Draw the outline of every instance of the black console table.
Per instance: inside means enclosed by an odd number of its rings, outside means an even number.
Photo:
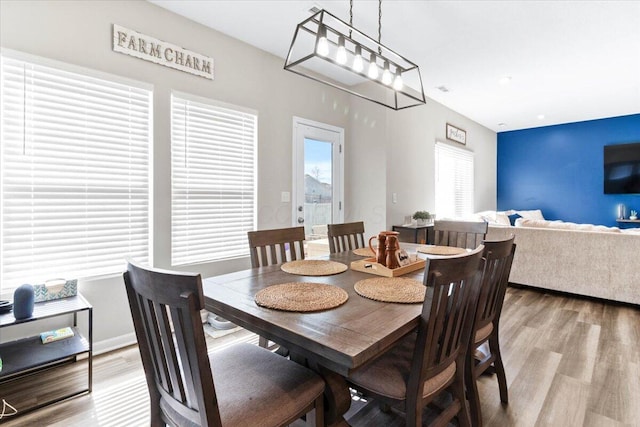
[[[34,322],[64,316],[72,316],[74,336],[46,344],[41,343],[40,334],[0,344],[0,355],[3,365],[0,374],[0,397],[17,409],[17,414],[3,419],[0,423],[25,413],[72,397],[92,392],[92,353],[93,349],[92,324],[92,307],[81,294],[72,297],[36,303],[32,317],[28,319],[16,320],[12,312],[0,315],[0,330],[30,323],[30,330],[36,327]],[[55,370],[63,365],[75,364],[80,362],[87,362],[86,374],[82,374],[83,369],[70,369],[67,376],[67,371],[61,376]],[[79,312],[87,312],[88,338],[83,336],[78,328],[78,316]],[[76,382],[86,375],[86,384],[75,390],[65,389]],[[61,327],[51,327],[45,322],[40,322],[43,332]],[[41,399],[37,392],[42,388],[48,388],[47,392]]]
[[[628,219],[616,219],[616,222],[626,224],[631,224],[640,226],[640,219],[634,219],[636,220]]]
[[[398,237],[400,242],[424,244],[433,244],[434,238],[434,231],[432,223],[431,225],[418,226],[410,225],[392,225],[392,231],[396,231],[400,233]]]

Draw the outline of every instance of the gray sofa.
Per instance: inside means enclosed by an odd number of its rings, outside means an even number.
[[[629,303],[640,305],[640,233],[607,227],[560,223],[524,220],[519,227],[489,226],[487,239],[504,239],[513,232],[517,246],[509,282],[541,288]],[[526,226],[528,222],[535,227]]]

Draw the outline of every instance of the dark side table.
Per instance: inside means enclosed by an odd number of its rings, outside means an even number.
[[[392,230],[400,233],[398,237],[400,242],[424,244],[433,244],[434,238],[434,233],[433,224],[421,226],[405,225],[393,225]]]
[[[0,354],[3,364],[0,374],[0,398],[4,399],[16,409],[18,415],[92,391],[93,316],[92,307],[82,295],[36,303],[32,317],[17,321],[12,313],[0,314],[0,331],[13,327],[31,323],[31,328],[42,332],[62,327],[58,322],[70,324],[75,336],[50,343],[43,344],[38,334],[0,344]],[[78,327],[78,317],[86,319],[88,336],[84,336]],[[68,366],[66,370],[59,370],[63,366]],[[54,322],[52,318],[61,318]],[[12,416],[5,419],[16,418]]]

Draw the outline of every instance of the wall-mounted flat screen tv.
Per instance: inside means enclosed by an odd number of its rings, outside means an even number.
[[[633,194],[640,193],[640,142],[638,143],[611,145],[604,146],[604,194]]]

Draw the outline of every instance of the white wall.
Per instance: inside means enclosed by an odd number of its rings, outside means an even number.
[[[474,212],[484,210],[495,209],[497,196],[496,141],[496,133],[461,115],[428,99],[425,107],[413,108],[396,112],[388,122],[386,151],[387,157],[387,206],[386,213],[388,225],[403,224],[405,216],[413,214],[416,210],[425,210],[435,213],[435,141],[439,140],[456,145],[456,143],[446,140],[446,123],[450,123],[459,128],[466,130],[466,148],[474,152],[474,179],[475,189]],[[392,202],[393,193],[397,194],[397,203]]]
[[[386,209],[385,205],[387,160],[385,154],[387,115],[394,113],[387,108],[357,97],[352,97],[350,108],[350,121],[346,136],[345,161],[345,199],[347,203],[345,213],[345,222],[364,220],[366,232],[371,235],[376,234],[381,230],[386,229]]]
[[[144,1],[1,1],[0,6],[0,46],[154,84],[154,134],[153,255],[155,267],[170,268],[170,154],[169,125],[170,90],[178,90],[257,110],[259,117],[258,180],[258,228],[286,227],[291,225],[291,205],[280,201],[280,191],[291,191],[292,116],[297,116],[345,128],[345,221],[364,220],[367,233],[372,235],[383,229],[402,222],[403,216],[419,209],[433,209],[433,142],[436,137],[443,138],[445,122],[449,121],[467,130],[469,144],[476,152],[476,171],[477,207],[484,209],[495,207],[495,134],[432,101],[425,106],[402,112],[393,111],[283,70],[283,60],[160,8]],[[215,58],[215,81],[208,80],[115,52],[111,51],[111,27],[114,23]],[[121,276],[99,280],[79,282],[80,290],[94,306],[94,338],[97,350],[109,348],[133,339],[129,310]],[[244,258],[181,268],[208,276],[248,267],[249,260]],[[399,203],[391,206],[390,193],[398,191]],[[411,183],[407,188],[400,189],[403,180]]]

